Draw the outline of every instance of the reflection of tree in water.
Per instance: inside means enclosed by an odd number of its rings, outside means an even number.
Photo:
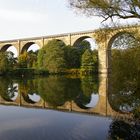
[[[139,140],[140,138],[140,123],[130,122],[126,122],[122,120],[114,120],[111,124],[109,130],[109,139],[112,140],[121,140],[119,139],[126,140]]]
[[[77,104],[79,106],[84,109],[89,108],[84,105],[88,104],[91,100],[91,95],[93,94],[97,94],[98,92],[98,79],[97,77],[87,76],[86,77],[82,77],[81,80],[81,87],[82,91],[78,96],[75,101]]]
[[[112,68],[111,85],[112,89],[109,95],[109,101],[113,109],[117,111],[129,112],[134,110],[139,107],[140,107],[140,47],[135,45],[134,42],[134,37],[132,40],[129,35],[128,40],[127,39],[125,36],[124,45],[122,41],[123,37],[121,39],[121,46],[124,46],[123,49],[113,49],[112,52]]]
[[[76,98],[77,95],[81,92],[80,85],[80,80],[78,79],[74,79],[66,78],[62,76],[50,76],[47,78],[40,78],[38,81],[38,90],[42,98],[51,105],[55,107],[58,106],[63,105],[66,101],[70,101]]]
[[[97,90],[97,86],[96,84],[92,84],[97,80],[90,77],[85,78],[87,77],[82,78],[82,83],[81,80],[78,78],[70,78],[63,76],[51,76],[47,77],[40,77],[33,79],[31,79],[20,81],[20,84],[19,89],[25,101],[29,103],[36,103],[29,98],[29,94],[32,95],[35,93],[38,93],[44,101],[45,100],[50,106],[54,106],[55,107],[63,105],[65,102],[74,100],[76,103],[85,104],[89,103],[90,99],[91,99],[91,95],[93,92],[93,90],[96,94]]]
[[[9,101],[13,101],[12,98],[16,95],[14,94],[18,91],[17,86],[17,84],[16,86],[10,78],[5,78],[7,77],[3,78],[1,76],[0,81],[0,94],[4,100]]]

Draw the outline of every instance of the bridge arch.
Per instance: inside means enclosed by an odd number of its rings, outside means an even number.
[[[15,46],[11,44],[5,44],[7,45],[3,45],[0,50],[2,52],[10,51],[13,52],[15,58],[16,57],[18,56],[18,48]]]
[[[79,38],[74,42],[73,46],[76,47],[84,40],[88,38],[92,38],[88,36],[83,36]]]
[[[112,49],[123,50],[121,49],[126,49],[132,47],[132,45],[135,45],[136,41],[137,40],[135,34],[134,36],[133,32],[125,31],[121,31],[119,32],[118,32],[111,37],[108,44],[107,49],[108,50],[107,53],[107,60],[108,68],[112,69]]]
[[[94,47],[93,48],[94,49],[98,49],[98,46],[96,42],[96,39],[90,36],[82,36],[78,38],[73,42],[72,46],[77,47],[78,47],[78,46],[81,42],[85,40],[90,43],[91,47]],[[91,48],[91,49],[92,49],[92,48]]]
[[[112,45],[115,40],[119,37],[123,35],[129,36],[135,39],[136,39],[133,33],[126,31],[121,31],[117,33],[112,36],[109,41],[107,48],[110,49],[112,48]]]
[[[21,52],[21,54],[26,51],[27,52],[29,48],[33,45],[37,45],[35,47],[37,47],[39,50],[41,48],[40,44],[38,44],[34,42],[28,42],[22,47]],[[37,48],[35,48],[35,49],[36,49]]]
[[[117,60],[119,60],[120,59],[126,58],[128,58],[124,61],[124,66],[126,61],[130,63],[128,64],[131,64],[131,61],[129,61],[133,55],[130,52],[132,51],[129,48],[137,47],[135,43],[140,43],[138,42],[137,41],[138,38],[137,38],[136,34],[133,33],[133,31],[129,31],[125,30],[127,31],[118,32],[111,37],[108,44],[108,48],[110,51],[111,52],[108,60],[109,66],[110,68],[111,66],[112,75],[113,75],[115,71],[115,76],[118,78],[114,80],[112,77],[110,84],[112,85],[110,93],[108,97],[108,101],[113,110],[120,113],[130,113],[135,108],[136,104],[137,103],[133,103],[138,99],[135,99],[135,95],[134,97],[136,91],[135,90],[136,86],[133,86],[136,84],[131,85],[128,83],[130,83],[129,78],[127,79],[120,78],[123,76],[125,75],[120,73],[116,73],[116,71],[120,71],[123,72],[123,70],[126,70],[125,73],[127,74],[127,69],[134,71],[131,65],[127,65],[123,68],[122,64]],[[117,49],[118,54],[114,55],[112,55],[112,50],[113,48]],[[113,46],[117,40],[119,45]],[[117,65],[113,65],[117,63],[113,63],[116,62],[118,62],[119,66],[117,68]],[[117,59],[113,56],[120,56],[119,55],[120,52],[121,56],[116,58],[119,58]],[[121,52],[126,52],[124,55],[128,57],[124,57],[123,53]],[[122,99],[121,100],[117,100],[118,97]],[[133,62],[132,60],[132,65],[134,65]],[[126,48],[126,51],[123,51],[121,50],[125,50]],[[116,69],[119,67],[119,70]],[[134,82],[132,81],[130,82],[132,83]],[[128,40],[125,40],[127,39],[128,37]],[[122,42],[122,47],[121,45]],[[120,83],[121,80],[121,85]],[[119,39],[120,41],[119,43]],[[128,48],[128,52],[127,50]],[[117,61],[115,61],[116,59]],[[127,82],[128,80],[129,82]],[[125,38],[126,36],[126,39]],[[132,50],[133,52],[133,49]],[[120,50],[122,51],[119,51]],[[129,55],[130,54],[132,55]]]

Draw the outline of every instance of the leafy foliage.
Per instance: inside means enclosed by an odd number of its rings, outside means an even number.
[[[123,18],[121,19],[135,18],[140,19],[140,4],[139,0],[69,0],[70,6],[76,8],[81,11],[81,10],[85,13],[91,16],[95,15],[98,16],[103,17],[105,21],[106,20],[109,18],[113,19],[114,17]]]
[[[31,51],[27,52],[25,51],[24,53],[19,56],[18,60],[18,64],[20,68],[33,68],[34,67],[35,69],[37,61],[37,56],[38,52],[35,52]]]
[[[81,41],[80,43],[78,43],[76,47],[77,47],[81,54],[82,55],[87,49],[90,50],[91,50],[91,48],[90,43],[86,40]]]
[[[92,52],[88,49],[83,53],[82,57],[82,61],[81,59],[82,63],[83,68],[84,67],[89,66],[93,66],[93,61]]]
[[[8,71],[13,69],[17,62],[16,63],[16,58],[14,58],[14,56],[12,52],[0,52],[0,74],[2,74]]]
[[[27,68],[28,58],[28,53],[25,51],[24,53],[20,55],[18,59],[18,63],[19,67],[23,68]]]
[[[42,51],[41,52],[43,56],[39,55],[38,59],[39,65],[42,65],[43,69],[49,70],[50,73],[56,73],[63,72],[66,66],[66,63],[64,57],[65,59],[65,48],[64,50],[65,45],[62,41],[56,40],[55,39],[50,41],[44,46],[44,47]],[[43,58],[43,60],[41,59]],[[42,60],[42,63],[41,61]]]
[[[98,55],[96,50],[92,51],[88,49],[83,53],[81,61],[81,67],[82,71],[87,73],[96,72],[98,71]]]
[[[81,55],[79,49],[76,48],[71,46],[66,46],[65,51],[65,55],[66,65],[68,66],[65,66],[69,69],[70,68],[79,68],[81,63],[80,61],[82,61],[80,59]]]

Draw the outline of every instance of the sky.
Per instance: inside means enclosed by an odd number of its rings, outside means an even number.
[[[73,32],[81,31],[92,30],[99,28],[101,24],[102,19],[97,17],[87,17],[81,14],[76,14],[73,9],[70,8],[68,4],[68,0],[0,0],[0,22],[1,20],[0,27],[0,41],[3,40],[16,39],[21,38],[32,37],[36,37],[40,36],[57,34]]]
[[[69,7],[68,0],[0,0],[0,41],[4,40],[24,38],[33,37],[37,37],[41,36],[57,34],[74,32],[92,30],[100,28],[102,25],[102,19],[98,17],[87,17],[83,14],[76,14],[73,9]],[[133,22],[133,20],[130,21]]]

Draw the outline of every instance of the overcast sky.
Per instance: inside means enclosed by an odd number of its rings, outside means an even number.
[[[30,37],[46,35],[57,34],[71,32],[79,31],[92,30],[100,27],[101,25],[101,19],[96,17],[88,17],[80,15],[77,15],[72,9],[68,7],[68,1],[66,0],[0,0],[0,40],[16,39],[19,38]]]

